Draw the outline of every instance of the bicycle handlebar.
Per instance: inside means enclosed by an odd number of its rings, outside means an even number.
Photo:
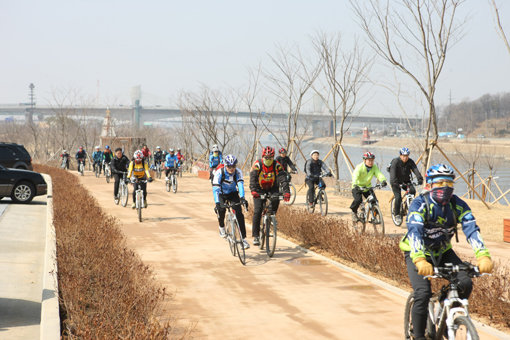
[[[382,187],[382,185],[381,184],[377,184],[374,186],[368,187],[356,186],[359,188],[363,190],[379,189],[383,188]]]
[[[263,200],[274,198],[279,198],[277,199],[281,200],[283,199],[283,195],[277,194],[271,194],[265,193],[267,194],[262,194],[260,195],[260,199]]]
[[[455,265],[451,263],[447,263],[442,267],[434,267],[434,275],[424,276],[424,279],[435,278],[443,278],[449,280],[449,279],[453,273],[458,273],[462,271],[467,273],[470,277],[479,277],[481,276],[492,275],[487,273],[480,273],[478,267],[468,262],[464,262],[463,264]]]

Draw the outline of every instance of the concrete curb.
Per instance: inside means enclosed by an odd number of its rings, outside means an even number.
[[[50,175],[43,174],[45,180],[48,184],[47,201],[46,241],[45,244],[45,254],[43,276],[43,284],[41,308],[40,339],[47,340],[56,340],[60,339],[60,323],[58,293],[57,268],[56,253],[56,236],[53,221],[52,183]]]

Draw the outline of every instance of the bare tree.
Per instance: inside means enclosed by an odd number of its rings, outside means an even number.
[[[457,24],[456,17],[458,7],[462,4],[463,0],[386,0],[351,0],[355,13],[358,17],[360,26],[367,35],[369,43],[384,60],[395,67],[412,80],[418,87],[427,100],[429,116],[425,139],[425,150],[429,150],[429,138],[436,142],[438,138],[437,117],[434,99],[438,80],[444,65],[448,50],[455,41],[461,37],[462,22]],[[428,164],[429,154],[428,152],[424,164]]]
[[[370,59],[365,58],[357,43],[355,43],[351,51],[341,47],[341,34],[329,35],[320,32],[313,40],[313,44],[323,64],[322,71],[323,75],[322,79],[325,84],[324,89],[318,89],[316,85],[312,85],[313,89],[326,105],[333,122],[333,162],[337,180],[339,176],[339,157],[340,145],[343,139],[345,131],[347,131],[350,125],[346,127],[346,121],[349,116],[356,112],[359,101],[360,92],[367,79],[367,74],[372,63]]]
[[[510,53],[510,44],[501,23],[501,21],[498,8],[495,0],[491,0],[492,7],[493,9],[498,32],[506,47],[509,53]]]

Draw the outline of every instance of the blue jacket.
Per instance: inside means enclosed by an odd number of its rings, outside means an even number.
[[[102,162],[103,158],[103,153],[100,151],[94,151],[92,155],[92,160],[93,158],[94,162]]]
[[[175,153],[174,155],[167,154],[165,158],[165,167],[170,168],[177,168],[178,166],[178,159]]]
[[[215,203],[219,203],[219,195],[226,195],[237,191],[240,198],[244,198],[245,194],[244,189],[244,182],[242,172],[240,169],[236,168],[236,172],[234,174],[230,174],[223,168],[214,171],[213,184],[213,194]]]
[[[413,260],[419,257],[424,257],[431,254],[425,252],[424,246],[431,247],[435,245],[440,245],[443,241],[446,245],[439,251],[443,253],[452,248],[451,239],[455,233],[456,224],[453,209],[455,209],[458,221],[462,226],[462,230],[475,253],[476,258],[483,256],[491,256],[485,246],[475,219],[468,205],[461,199],[455,195],[453,199],[444,208],[434,201],[428,192],[423,195],[429,195],[429,199],[430,205],[428,219],[429,223],[425,224],[426,215],[426,203],[425,198],[421,195],[414,199],[411,204],[407,218],[407,225],[408,231],[400,243],[400,249],[403,251],[410,251],[410,255]],[[452,201],[455,201],[455,207],[452,206]]]
[[[209,159],[209,167],[211,168],[215,168],[220,164],[223,162],[222,155],[221,151],[220,153],[219,151],[218,156],[215,157],[213,152],[212,154],[211,152]]]

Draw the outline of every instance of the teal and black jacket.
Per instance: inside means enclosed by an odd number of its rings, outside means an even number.
[[[447,205],[442,206],[434,201],[428,192],[422,195],[428,195],[429,208],[424,197],[420,195],[412,201],[407,218],[407,224],[408,232],[402,239],[399,246],[402,251],[409,251],[412,259],[414,260],[419,257],[425,257],[431,255],[425,251],[425,246],[429,249],[439,247],[438,252],[443,253],[452,248],[451,239],[456,232],[457,223],[461,224],[468,243],[472,246],[476,257],[486,256],[491,257],[487,249],[481,236],[479,228],[469,206],[461,199],[455,195]]]

